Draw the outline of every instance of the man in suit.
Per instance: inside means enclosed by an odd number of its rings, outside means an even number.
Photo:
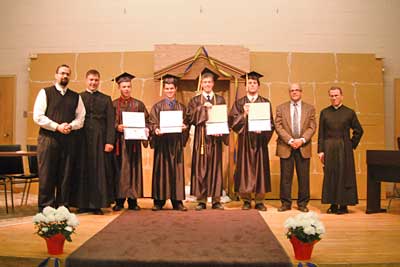
[[[290,210],[292,202],[291,191],[294,170],[295,165],[298,179],[298,197],[297,201],[298,209],[303,212],[308,212],[307,205],[310,197],[309,188],[309,175],[311,151],[311,139],[316,130],[315,115],[315,108],[311,105],[306,103],[301,100],[302,94],[302,89],[300,84],[294,83],[289,86],[290,101],[284,103],[278,106],[276,110],[275,128],[278,135],[276,155],[280,157],[281,178],[280,181],[280,197],[282,205],[278,210],[279,212]]]

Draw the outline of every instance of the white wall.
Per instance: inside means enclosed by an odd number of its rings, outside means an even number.
[[[384,58],[385,70],[385,120],[387,148],[393,148],[394,116],[393,79],[400,76],[400,0],[337,0],[333,1],[313,0],[254,0],[250,1],[218,0],[84,0],[55,1],[51,0],[0,0],[0,75],[17,74],[16,141],[24,144],[26,122],[22,115],[23,111],[27,109],[27,99],[29,55],[33,53],[104,51],[152,51],[154,44],[234,44],[242,45],[253,51],[269,51],[363,53],[374,53],[379,57]]]

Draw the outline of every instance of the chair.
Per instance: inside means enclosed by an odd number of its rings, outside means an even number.
[[[29,174],[24,174],[22,178],[27,179],[27,183],[25,183],[23,194],[21,201],[21,205],[23,204],[24,198],[25,196],[25,204],[27,204],[30,190],[31,186],[31,184],[36,182],[37,183],[39,182],[38,171],[38,165],[37,156],[35,155],[33,156],[28,156]],[[37,150],[37,145],[27,145],[27,151],[30,152],[36,152]],[[18,177],[16,178],[20,178],[22,177]]]
[[[8,157],[0,157],[0,174],[1,180],[0,185],[3,185],[4,189],[5,197],[6,212],[8,213],[7,187],[7,182],[12,180],[11,175],[18,175],[23,173],[23,165],[22,156],[12,156]],[[5,152],[13,152],[21,150],[21,145],[0,145],[0,151]],[[12,183],[11,185],[10,191],[11,193],[11,197],[12,209],[14,210],[13,192]]]
[[[35,182],[39,182],[38,173],[38,168],[37,157],[36,155],[34,156],[28,156],[29,173],[25,173],[14,175],[9,175],[8,178],[9,176],[11,183],[11,187],[15,184],[24,184],[24,187],[22,196],[21,201],[21,205],[23,205],[25,198],[25,204],[27,204],[30,190],[31,186],[31,184]],[[27,151],[31,152],[37,150],[37,146],[35,145],[27,145]]]

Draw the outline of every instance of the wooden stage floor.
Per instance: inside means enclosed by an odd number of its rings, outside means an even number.
[[[365,200],[355,207],[350,207],[350,213],[345,215],[336,215],[326,214],[327,205],[321,205],[319,200],[312,200],[309,206],[310,210],[317,212],[324,223],[327,231],[322,240],[315,245],[313,255],[309,262],[316,263],[319,267],[328,266],[360,266],[364,267],[395,266],[400,266],[400,200],[393,200],[390,213],[370,214],[365,214]],[[48,257],[44,240],[35,235],[31,215],[35,213],[34,206],[22,208],[18,207],[15,214],[20,217],[5,216],[4,203],[0,210],[0,267],[10,266],[14,267],[37,266],[39,262]],[[107,208],[104,216],[85,214],[78,215],[80,223],[76,234],[72,236],[72,243],[66,242],[63,254],[59,256],[63,264],[66,257],[120,214]],[[293,261],[293,267],[297,265],[290,242],[286,238],[283,223],[289,216],[294,216],[300,212],[295,209],[284,212],[276,212],[280,204],[277,200],[266,200],[268,212],[259,212],[267,222],[273,232]],[[150,209],[152,205],[151,199],[140,199],[139,204],[146,209]],[[241,203],[236,201],[225,205],[226,209],[240,209]],[[196,203],[185,203],[190,209],[194,209]],[[166,208],[170,208],[169,202]],[[383,206],[386,201],[382,201]]]

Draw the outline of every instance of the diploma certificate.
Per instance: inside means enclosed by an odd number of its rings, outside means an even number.
[[[248,126],[248,130],[251,131],[271,131],[270,108],[270,103],[266,102],[259,102],[257,103],[249,103]]]
[[[145,121],[144,112],[122,112],[122,122],[125,127],[124,130],[124,136],[125,140],[147,140],[147,138],[145,128]]]
[[[180,133],[182,132],[183,118],[183,112],[180,110],[176,111],[160,111],[160,132],[163,133]]]
[[[227,119],[227,105],[213,105],[211,109],[208,110],[208,120],[206,123],[206,134],[209,135],[225,134],[229,134],[229,129]]]

